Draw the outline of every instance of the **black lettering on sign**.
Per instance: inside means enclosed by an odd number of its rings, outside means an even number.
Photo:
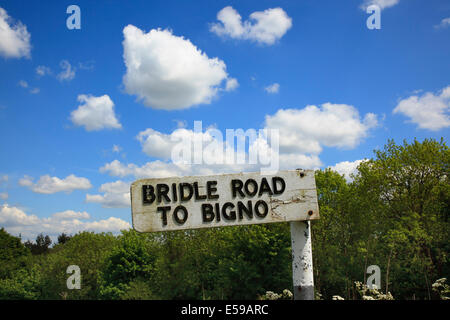
[[[180,191],[179,193],[181,202],[182,201],[188,201],[192,198],[193,194],[193,188],[191,184],[187,183],[181,183],[179,186]],[[188,194],[186,196],[185,192],[186,188],[188,190]]]
[[[262,200],[260,200],[256,202],[255,207],[255,213],[257,217],[263,218],[267,216],[269,210],[268,206],[266,202]],[[261,210],[261,205],[263,208],[262,212]]]
[[[232,209],[234,208],[234,204],[230,202],[226,202],[223,206],[222,209],[222,214],[224,218],[224,219],[229,220],[236,220],[236,213],[234,210],[230,210],[228,214],[227,209],[228,207]]]
[[[208,203],[204,203],[201,207],[203,222],[212,222],[214,219],[215,218],[214,209],[212,205]]]
[[[142,194],[143,204],[151,204],[153,203],[155,199],[154,188],[152,185],[143,185],[142,188],[143,196]]]
[[[172,186],[172,193],[173,201],[176,202],[178,201],[177,194],[177,192],[176,183],[173,183]]]
[[[173,216],[175,221],[179,224],[181,225],[185,223],[188,217],[188,212],[186,208],[184,206],[180,205],[174,209],[174,211]],[[179,213],[181,210],[182,212],[182,218],[180,218]]]
[[[247,203],[247,208],[244,203],[240,201],[239,200],[237,204],[238,208],[238,216],[241,221],[243,218],[243,212],[245,212],[245,213],[249,219],[252,219],[253,217],[253,213],[252,202],[250,199]]]
[[[260,196],[264,193],[266,193],[270,196],[274,194],[273,193],[268,182],[267,183],[267,179],[264,177],[261,182],[261,184],[258,196]]]
[[[217,181],[207,181],[207,195],[209,200],[216,199],[220,198],[219,197],[219,195],[213,193],[217,192],[217,187],[216,189]]]
[[[245,197],[245,195],[242,191],[243,185],[244,185],[242,181],[238,179],[233,179],[231,182],[232,190],[232,194],[233,198],[236,198],[238,192],[239,194],[239,196],[243,198]]]
[[[206,193],[205,195],[200,195],[199,193],[199,189],[198,182],[194,182],[194,186],[195,200],[205,200],[207,197]]]
[[[274,177],[272,178],[273,188],[273,192],[275,195],[279,195],[283,193],[285,190],[286,184],[283,178],[279,177]],[[277,183],[280,183],[281,185],[281,186],[278,190],[277,185]]]
[[[162,222],[163,226],[166,226],[167,224],[167,212],[170,211],[171,207],[169,206],[164,206],[162,207],[157,207],[157,212],[161,212],[162,214]]]
[[[162,202],[162,198],[164,198],[166,202],[170,202],[170,198],[168,197],[168,193],[170,189],[168,185],[166,184],[157,184],[156,189],[157,187],[157,199],[158,203],[160,203]]]
[[[257,182],[253,179],[249,179],[245,182],[244,187],[245,191],[247,194],[247,195],[252,197],[256,195],[258,191],[258,186]]]
[[[220,207],[219,203],[215,203],[215,207],[216,221],[219,222],[220,222],[221,218],[220,217]]]

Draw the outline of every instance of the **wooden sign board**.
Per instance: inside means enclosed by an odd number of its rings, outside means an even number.
[[[178,177],[159,179],[144,179],[136,181],[131,185],[131,200],[133,227],[137,232],[152,232],[215,227],[282,222],[318,219],[319,215],[314,170],[290,170],[280,171],[273,175],[263,175],[259,173],[250,173],[228,174],[212,176]]]

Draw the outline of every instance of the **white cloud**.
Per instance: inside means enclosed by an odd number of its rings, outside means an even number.
[[[24,88],[28,88],[30,87],[27,81],[23,80],[20,80],[18,84],[20,87]],[[40,89],[38,88],[30,88],[29,92],[33,94],[36,94],[40,92]]]
[[[78,96],[78,101],[82,103],[77,109],[71,112],[71,121],[78,126],[84,126],[87,131],[96,131],[107,128],[118,129],[122,128],[116,117],[114,110],[114,104],[108,95],[105,95],[97,97],[83,94]]]
[[[274,8],[263,11],[254,12],[250,15],[249,20],[242,22],[242,19],[238,12],[229,5],[218,12],[217,18],[220,22],[211,24],[210,31],[222,37],[228,37],[236,39],[245,39],[268,45],[272,45],[284,35],[292,26],[292,20],[282,8]]]
[[[63,220],[82,219],[90,219],[90,215],[86,212],[78,212],[71,210],[65,210],[67,211],[59,212],[58,212],[52,215],[52,218],[56,220]]]
[[[29,187],[33,185],[33,178],[27,175],[24,175],[24,177],[18,180],[20,181],[18,182],[20,186],[24,186]]]
[[[142,149],[147,155],[158,158],[166,160],[171,158],[172,149],[178,142],[183,136],[187,135],[194,138],[194,133],[192,130],[188,130],[184,128],[179,128],[175,130],[170,134],[165,134],[155,130],[148,128],[138,134],[137,138],[141,143]],[[198,137],[198,139],[202,139],[202,137]]]
[[[148,162],[142,166],[140,166],[131,163],[126,165],[121,163],[118,159],[106,164],[100,168],[100,173],[107,173],[112,176],[124,177],[127,176],[134,176],[137,178],[159,178],[175,176],[183,176],[190,172],[188,166],[185,167],[174,164],[174,163],[157,160],[152,162]]]
[[[30,58],[31,45],[30,42],[31,35],[27,30],[26,26],[21,23],[20,21],[14,24],[12,19],[3,8],[0,7],[0,55],[6,58],[19,58],[23,57]]]
[[[225,91],[231,91],[236,89],[239,85],[238,80],[234,78],[228,78],[226,82]]]
[[[226,134],[215,135],[213,127],[199,133],[182,127],[166,134],[150,128],[138,133],[137,138],[141,144],[143,152],[152,157],[163,160],[150,161],[141,166],[131,163],[125,164],[115,160],[101,167],[100,172],[119,177],[132,176],[139,178],[156,178],[174,176],[213,174],[246,171],[256,171],[261,169],[261,163],[249,164],[248,157],[254,150],[258,150],[259,156],[273,152],[271,140],[258,139],[252,143],[240,154],[233,148],[234,160],[243,155],[247,162],[238,164],[234,161],[230,163],[223,159],[223,155],[230,147],[225,139]],[[311,168],[319,168],[322,164],[319,155],[324,147],[333,147],[349,149],[356,147],[368,134],[370,130],[378,125],[377,116],[371,113],[366,114],[361,120],[358,110],[351,105],[325,103],[321,107],[313,106],[308,106],[302,109],[280,109],[275,114],[266,116],[265,125],[262,129],[266,133],[273,129],[278,129],[280,146],[279,155],[279,165],[280,169]],[[179,146],[181,141],[191,141],[191,158],[189,164],[177,163],[171,161],[175,146]],[[196,152],[192,147],[196,144],[202,146],[202,164],[195,164],[194,156]],[[215,143],[219,143],[221,152],[217,155],[212,148],[207,148]]]
[[[48,175],[41,176],[39,180],[35,184],[32,177],[26,176],[19,180],[19,185],[29,187],[32,191],[36,193],[47,194],[51,194],[59,192],[63,192],[70,193],[75,190],[85,190],[91,188],[92,186],[90,182],[87,178],[77,177],[72,174],[63,179],[56,177],[51,177]]]
[[[0,205],[0,225],[5,227],[21,225],[19,226],[28,226],[37,224],[39,222],[39,218],[34,215],[28,215],[20,209],[16,207],[11,207],[6,204]]]
[[[279,92],[280,85],[277,83],[273,83],[275,84],[272,84],[264,88],[264,90],[270,94],[274,94]]]
[[[20,87],[24,88],[28,88],[29,86],[27,82],[23,80],[20,80],[18,84],[19,84]]]
[[[113,145],[112,151],[115,153],[120,153],[122,149],[119,145]]]
[[[149,156],[161,159],[168,160],[172,158],[172,153],[175,146],[181,146],[179,145],[188,139],[192,141],[191,148],[191,163],[194,163],[194,155],[196,151],[193,144],[202,145],[202,155],[203,159],[208,159],[208,163],[213,163],[217,164],[221,162],[221,154],[215,154],[212,148],[208,149],[208,146],[216,142],[223,146],[224,151],[228,146],[224,140],[221,131],[220,133],[220,137],[215,137],[215,127],[209,127],[206,131],[198,132],[184,128],[178,128],[168,135],[157,131],[150,128],[143,131],[138,134],[137,139],[141,142],[142,150]]]
[[[80,69],[87,70],[93,70],[94,68],[95,62],[92,60],[85,62],[80,62],[78,65]]]
[[[9,196],[7,192],[1,192],[0,195],[0,199],[3,200],[7,200]]]
[[[144,153],[151,157],[164,160],[150,161],[142,165],[131,163],[123,163],[118,160],[111,161],[100,168],[100,172],[117,177],[133,176],[137,178],[159,178],[175,176],[201,175],[249,171],[256,171],[268,165],[261,162],[249,164],[248,157],[256,149],[260,161],[262,155],[274,152],[271,139],[267,140],[259,138],[251,143],[243,151],[231,148],[234,160],[244,157],[245,163],[230,162],[222,157],[231,149],[226,139],[226,134],[215,130],[214,126],[199,132],[182,127],[174,130],[170,133],[163,133],[150,128],[140,132],[136,137],[140,142]],[[267,115],[263,129],[265,135],[273,129],[278,130],[280,146],[279,155],[279,169],[312,168],[319,168],[322,164],[319,155],[324,147],[333,147],[350,149],[355,147],[369,134],[369,130],[378,125],[377,116],[372,113],[367,113],[362,119],[357,109],[351,105],[326,103],[319,107],[310,105],[302,109],[281,109],[272,115]],[[188,164],[181,162],[173,162],[173,151],[176,156],[178,151],[173,148],[178,147],[184,142],[191,141],[190,160]],[[193,155],[198,154],[192,146],[202,145],[202,163],[197,165]],[[108,201],[103,195],[91,196],[89,200],[102,203]],[[219,145],[218,149],[208,148],[215,143]],[[190,152],[185,148],[182,152]]]
[[[125,182],[120,180],[116,180],[118,181],[102,184],[98,191],[105,193],[103,195],[99,194],[94,195],[86,194],[86,202],[90,202],[99,203],[104,207],[109,208],[115,208],[130,207],[131,200],[130,197],[130,183]]]
[[[371,5],[376,5],[380,7],[380,9],[383,9],[388,8],[394,6],[398,4],[400,0],[364,0],[363,4],[361,5],[361,9],[365,11],[367,7]]]
[[[173,35],[171,31],[167,30],[154,29],[146,33],[131,24],[123,28],[124,38],[123,44],[124,50],[124,59],[127,71],[123,79],[124,86],[127,93],[134,95],[147,106],[159,109],[171,110],[188,108],[195,105],[204,104],[209,104],[216,95],[223,81],[229,80],[224,61],[217,58],[210,58],[187,39]]]
[[[69,81],[73,79],[74,79],[76,70],[67,60],[63,60],[60,62],[60,66],[62,70],[57,76],[58,80],[63,81]]]
[[[99,220],[85,221],[91,218],[87,212],[77,212],[70,210],[62,212],[56,213],[47,218],[40,218],[35,215],[30,215],[24,212],[22,209],[5,204],[0,206],[0,223],[6,230],[12,234],[17,235],[21,234],[24,240],[29,239],[33,241],[40,232],[49,235],[53,238],[62,233],[73,234],[83,231],[106,232],[110,232],[117,233],[121,230],[130,228],[130,224],[122,219],[111,217],[107,219]]]
[[[345,179],[349,182],[353,179],[351,179],[351,174],[357,174],[357,168],[364,160],[356,160],[352,162],[348,161],[339,162],[333,166],[328,167],[333,171],[337,171],[339,174],[344,175]]]
[[[52,74],[51,69],[48,67],[41,65],[36,68],[36,74],[41,77],[42,76],[48,75]]]
[[[344,148],[353,148],[357,146],[363,138],[367,136],[369,130],[377,125],[376,115],[370,113],[366,114],[363,120],[361,121],[358,110],[354,107],[349,105],[325,103],[320,107],[310,105],[302,109],[280,109],[273,115],[268,115],[265,120],[266,128],[279,129],[280,135],[280,153],[319,154],[322,150],[322,146]]]
[[[400,113],[408,117],[410,122],[417,124],[419,128],[436,131],[450,126],[450,86],[445,87],[447,88],[442,89],[440,93],[436,94],[429,92],[426,93],[421,96],[411,96],[408,98],[401,100],[397,105],[393,111],[394,114]]]
[[[450,17],[442,19],[440,23],[439,24],[434,26],[436,29],[446,28],[450,26]]]

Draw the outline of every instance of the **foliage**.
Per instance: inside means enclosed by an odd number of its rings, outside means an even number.
[[[260,296],[259,295],[259,300],[291,300],[293,299],[293,295],[291,291],[287,289],[286,289],[280,294],[278,294],[271,291],[267,291],[264,295]]]
[[[36,238],[35,244],[30,241],[25,242],[25,246],[30,249],[30,250],[33,255],[37,255],[49,252],[52,241],[50,237],[48,235],[44,236],[41,232]]]
[[[63,232],[63,233],[58,236],[57,240],[58,242],[56,243],[60,244],[64,244],[71,239],[71,236],[68,235]]]
[[[28,258],[31,252],[21,243],[21,239],[13,236],[8,233],[2,227],[0,230],[0,279],[8,278],[12,276],[15,270],[25,267]]]
[[[42,266],[42,299],[60,299],[62,296],[65,299],[98,299],[100,295],[101,275],[101,271],[105,265],[106,259],[117,242],[117,238],[111,234],[107,233],[96,234],[91,232],[82,232],[75,235],[67,242],[63,245],[59,245],[55,246],[50,254],[36,257],[36,262]],[[67,274],[67,268],[71,265],[78,265],[81,271],[81,289],[77,290],[67,290],[67,278],[71,275]]]
[[[367,285],[362,283],[358,281],[355,281],[355,286],[360,298],[363,300],[395,300],[390,292],[388,292],[385,294],[381,293],[377,287],[375,286],[371,289],[367,287]]]
[[[438,296],[440,300],[450,300],[450,286],[446,283],[447,279],[446,278],[443,278],[436,280],[434,284],[433,282],[432,288],[433,292]]]

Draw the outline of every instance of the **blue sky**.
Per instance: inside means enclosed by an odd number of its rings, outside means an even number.
[[[73,233],[80,230],[115,231],[132,223],[127,192],[128,184],[140,177],[203,173],[207,166],[179,171],[166,157],[171,135],[182,130],[192,132],[194,121],[202,121],[204,128],[212,126],[223,132],[227,129],[280,128],[281,168],[323,168],[336,165],[342,173],[352,172],[359,160],[370,157],[391,138],[399,142],[404,139],[447,138],[449,132],[450,84],[450,2],[442,0],[267,1],[0,1],[0,21],[5,29],[0,32],[0,224],[12,233],[32,238],[41,231],[54,236],[62,231]],[[365,24],[369,15],[361,8],[374,3],[381,8],[381,29],[369,30]],[[68,30],[66,8],[72,4],[78,5],[81,11],[81,30]],[[176,64],[183,59],[194,71],[188,72]],[[239,171],[240,167],[222,167],[218,172]],[[237,83],[226,90],[227,80]],[[142,66],[135,70],[129,66],[137,64]],[[156,64],[167,58],[168,64]],[[220,64],[211,65],[215,57]],[[225,19],[217,19],[221,11]],[[271,86],[279,90],[265,90]]]

